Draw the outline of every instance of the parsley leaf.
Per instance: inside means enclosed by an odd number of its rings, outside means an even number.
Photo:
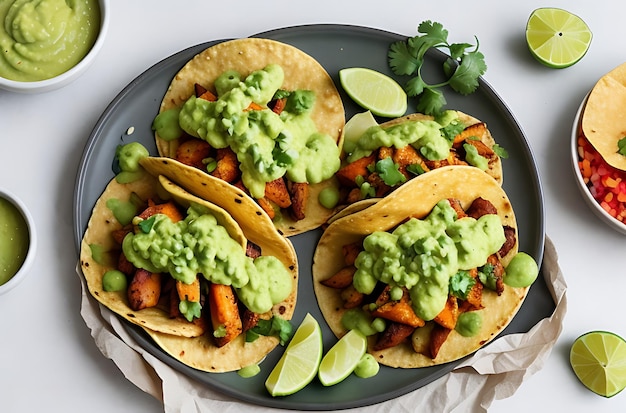
[[[499,157],[503,159],[507,159],[509,155],[508,156],[508,151],[504,148],[497,144],[494,144],[492,148],[492,149]]]
[[[149,218],[141,221],[139,222],[138,226],[142,232],[146,234],[150,232],[156,220],[156,218],[154,215]]]
[[[449,286],[450,293],[460,299],[466,299],[470,291],[477,281],[470,275],[468,271],[459,271],[450,279]]]
[[[618,141],[618,153],[622,155],[626,156],[626,136],[625,136]]]
[[[376,170],[381,178],[385,184],[392,187],[397,185],[406,181],[406,177],[399,171],[399,165],[393,162],[392,157],[386,157],[376,163]]]
[[[409,38],[405,41],[394,42],[390,45],[388,53],[388,62],[391,69],[396,75],[414,76],[406,82],[405,89],[408,95],[418,97],[417,110],[426,114],[434,115],[442,111],[446,101],[440,88],[447,85],[459,94],[466,95],[473,93],[479,85],[478,78],[486,72],[487,68],[483,54],[478,51],[479,43],[477,37],[475,46],[468,43],[448,43],[448,32],[441,23],[426,20],[418,25],[418,35]],[[421,69],[424,62],[424,57],[428,50],[433,48],[440,49],[447,49],[449,57],[443,64],[443,72],[448,80],[435,84],[429,84],[422,78]]]
[[[256,326],[246,332],[246,342],[254,342],[260,335],[267,336],[274,336],[278,337],[280,341],[280,345],[284,346],[291,338],[293,331],[293,327],[290,322],[276,315],[274,315],[271,319],[267,320],[263,319],[259,320]]]
[[[416,163],[417,164],[411,164],[406,167],[406,170],[412,174],[417,176],[422,174],[426,172],[425,171],[422,167],[421,165]]]

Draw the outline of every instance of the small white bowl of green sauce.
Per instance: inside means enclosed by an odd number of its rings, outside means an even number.
[[[0,46],[0,88],[11,92],[28,93],[39,93],[54,90],[69,84],[85,72],[95,59],[103,45],[109,25],[109,0],[77,0],[69,3],[64,0],[8,0],[0,2]]]
[[[33,219],[26,207],[16,196],[6,190],[0,189],[0,295],[7,293],[21,283],[30,271],[35,257],[37,246],[37,238]]]

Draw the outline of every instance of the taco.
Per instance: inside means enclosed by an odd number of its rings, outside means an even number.
[[[505,153],[497,145],[485,122],[459,111],[446,111],[436,119],[432,116],[416,113],[392,120],[378,125],[373,117],[367,118],[368,113],[356,115],[364,117],[357,121],[357,126],[346,130],[343,143],[342,166],[336,175],[340,183],[342,190],[340,205],[345,206],[364,199],[384,197],[408,181],[424,173],[444,166],[455,165],[471,165],[483,170],[502,185],[503,179],[502,160],[500,155]]]
[[[510,201],[497,181],[476,168],[468,166],[446,166],[412,180],[376,203],[333,221],[324,232],[315,251],[312,270],[316,297],[324,317],[335,336],[340,337],[350,329],[357,328],[368,334],[368,350],[381,364],[403,368],[417,368],[441,364],[461,358],[473,352],[491,340],[508,325],[520,307],[528,291],[528,287],[514,288],[503,283],[503,271],[518,251],[516,220]],[[468,237],[470,227],[476,230]]]
[[[620,153],[620,141],[624,142],[626,135],[626,116],[623,111],[626,106],[626,64],[622,64],[605,75],[601,77],[590,92],[584,107],[582,118],[582,128],[585,136],[606,162],[613,167],[626,172],[626,156]]]
[[[244,333],[261,320],[291,319],[296,305],[298,269],[294,246],[276,231],[271,221],[262,213],[258,216],[239,221],[241,214],[234,215],[221,206],[192,195],[165,177],[144,172],[133,182],[120,184],[114,179],[109,183],[95,205],[81,244],[81,267],[90,293],[102,304],[132,323],[141,326],[163,349],[174,357],[199,369],[217,372],[234,370],[259,361],[280,342],[275,336],[261,336],[253,342],[246,342]],[[114,292],[104,287],[106,274],[118,270],[127,277],[128,287]],[[221,198],[228,199],[234,195],[220,187]],[[250,198],[238,199],[239,204],[254,203]],[[256,235],[259,228],[264,229],[264,238]]]
[[[336,184],[333,177],[340,164],[338,143],[342,135],[345,119],[341,98],[330,76],[315,59],[293,46],[267,39],[249,38],[223,42],[209,48],[195,56],[174,77],[163,99],[159,112],[153,123],[159,156],[172,158],[203,171],[208,179],[222,179],[246,192],[259,203],[286,236],[294,235],[320,226],[333,213],[318,202],[319,191]],[[178,182],[184,188],[188,182]]]

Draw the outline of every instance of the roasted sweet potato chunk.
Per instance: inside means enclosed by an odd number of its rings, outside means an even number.
[[[257,325],[260,318],[260,315],[246,308],[241,314],[242,324],[242,332],[245,332],[251,329]]]
[[[342,251],[344,256],[344,263],[347,265],[354,265],[355,262],[358,255],[362,250],[362,246],[360,242],[354,242],[356,243],[347,244],[342,247]]]
[[[472,217],[477,219],[484,215],[491,214],[497,214],[497,209],[490,201],[485,199],[481,197],[477,197],[468,208],[466,212],[468,216]]]
[[[265,197],[269,200],[276,204],[281,209],[289,207],[292,203],[291,198],[285,181],[282,177],[275,180],[265,184]]]
[[[212,153],[212,148],[209,143],[200,139],[188,139],[180,144],[176,150],[175,159],[182,163],[199,169],[206,170],[206,166],[203,162],[203,160],[210,157]]]
[[[236,155],[234,151],[227,147],[228,148],[221,148],[216,150],[216,167],[210,174],[215,177],[223,180],[229,183],[235,182],[239,179],[240,175],[239,163]]]
[[[430,335],[429,351],[431,359],[435,359],[441,348],[452,330],[448,328],[444,327],[439,324],[435,323]]]
[[[156,306],[159,300],[161,292],[161,273],[155,273],[142,269],[137,269],[128,287],[127,294],[130,308],[136,311]]]
[[[407,170],[407,166],[418,164],[425,172],[429,170],[424,160],[419,154],[417,150],[411,145],[406,145],[401,148],[397,148],[394,153],[392,158],[394,162],[399,165],[399,171],[409,178],[411,174]]]
[[[412,327],[421,327],[425,325],[425,321],[416,315],[411,305],[405,301],[389,301],[370,313],[375,317],[380,317],[395,322],[408,325]]]
[[[368,166],[376,162],[376,154],[369,155],[371,156],[361,158],[340,168],[336,175],[339,180],[343,185],[350,186],[356,186],[356,180],[358,176],[367,177],[369,173]]]
[[[200,280],[197,276],[193,283],[189,284],[184,283],[181,281],[177,280],[175,285],[180,300],[183,301],[196,302],[200,302],[200,297],[201,293],[200,286]]]
[[[405,324],[397,323],[390,323],[387,327],[384,332],[380,334],[377,341],[374,346],[374,350],[378,351],[393,347],[399,344],[409,337],[414,332],[415,328]]]
[[[341,297],[344,304],[344,308],[348,309],[353,308],[360,306],[363,302],[364,298],[364,294],[357,291],[353,285],[350,285],[341,291]]]
[[[230,342],[240,334],[242,333],[243,327],[238,308],[236,297],[231,286],[211,283],[209,286],[209,296],[208,296],[211,319],[214,332],[213,335],[215,342],[218,347],[222,347]]]
[[[172,200],[168,202],[159,204],[153,204],[148,207],[138,216],[143,219],[147,219],[154,215],[158,214],[162,214],[168,216],[173,222],[177,222],[183,220],[183,215],[176,205]]]
[[[459,146],[467,140],[480,140],[487,131],[487,127],[484,122],[480,122],[467,127],[453,139],[453,146]]]
[[[435,317],[434,321],[440,325],[449,329],[454,329],[459,316],[458,303],[456,296],[449,296],[446,302],[444,309]]]
[[[352,284],[354,274],[356,271],[356,267],[352,266],[346,266],[329,278],[320,282],[327,287],[343,289],[347,287]]]
[[[308,183],[292,183],[290,187],[290,192],[292,204],[290,210],[292,218],[296,220],[301,220],[305,218],[306,214],[306,206],[309,195],[309,187]]]

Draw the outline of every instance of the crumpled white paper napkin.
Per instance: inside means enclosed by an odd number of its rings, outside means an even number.
[[[542,368],[562,330],[562,323],[567,308],[566,291],[567,287],[559,266],[556,249],[547,237],[542,267],[542,272],[556,305],[555,310],[551,316],[540,321],[527,333],[509,335],[499,338],[473,355],[447,375],[417,390],[389,401],[370,406],[360,408],[360,412],[373,413],[412,411],[428,411],[447,412],[462,411],[485,412],[494,400],[511,397],[524,380]],[[236,400],[199,383],[165,364],[146,351],[129,335],[117,316],[90,296],[79,266],[77,271],[82,284],[81,314],[101,352],[115,363],[129,381],[145,392],[162,401],[165,413],[189,413],[212,412],[227,413],[244,411],[253,412],[288,412],[288,410],[256,406]]]

